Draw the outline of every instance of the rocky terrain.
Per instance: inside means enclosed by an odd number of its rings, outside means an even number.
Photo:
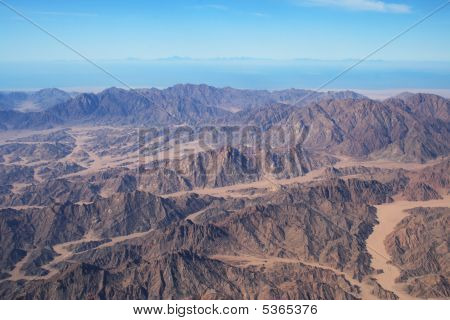
[[[0,94],[0,299],[406,299],[449,298],[448,231],[450,171],[450,100],[430,94],[408,94],[381,101],[372,100],[352,92],[316,92],[305,90],[264,91],[209,87],[204,85],[178,85],[164,90],[154,89],[127,90],[111,88],[96,94],[85,93],[74,95],[56,91]],[[38,106],[31,110],[20,109],[20,105],[31,100]]]
[[[441,298],[450,296],[450,286],[448,282],[449,272],[449,261],[450,255],[448,246],[449,240],[450,212],[450,208],[446,207],[436,208],[428,208],[418,207],[408,211],[409,215],[398,224],[395,229],[386,239],[386,245],[395,263],[399,264],[402,268],[401,275],[399,281],[405,282],[409,279],[414,279],[407,287],[409,292],[423,298]]]
[[[60,103],[66,102],[77,94],[70,93],[54,88],[49,89],[44,89],[34,92],[0,92],[0,110],[14,110],[22,112],[38,111],[42,111]]]

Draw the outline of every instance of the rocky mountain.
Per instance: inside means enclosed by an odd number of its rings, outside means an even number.
[[[275,266],[269,270],[261,268],[253,268],[246,270],[226,264],[220,261],[197,255],[190,252],[183,251],[166,254],[159,259],[148,262],[144,260],[134,262],[128,266],[125,272],[118,272],[105,270],[99,267],[83,263],[69,267],[53,282],[32,281],[15,287],[11,282],[0,289],[0,296],[11,299],[28,299],[36,297],[43,299],[155,299],[354,299],[357,289],[340,276],[335,275],[330,271],[313,268],[301,264],[289,266]],[[59,290],[67,286],[71,290]],[[238,289],[242,287],[248,288],[245,291]],[[123,283],[129,283],[124,288]],[[183,279],[189,279],[188,283]]]
[[[96,291],[98,272],[111,274],[113,279],[133,277],[132,286],[147,283],[149,287],[143,295],[132,293],[127,289],[107,298],[205,298],[206,294],[216,292],[219,298],[260,298],[264,297],[350,299],[356,297],[358,290],[344,278],[330,271],[309,266],[316,261],[343,270],[349,269],[357,278],[370,272],[369,259],[363,243],[371,223],[375,222],[372,208],[365,206],[356,206],[349,203],[343,207],[330,199],[327,210],[322,203],[320,212],[313,201],[297,204],[293,198],[287,204],[255,205],[263,199],[241,203],[231,203],[223,199],[194,195],[166,200],[146,193],[134,192],[105,199],[95,200],[92,204],[74,205],[70,203],[50,205],[48,209],[38,209],[17,211],[9,209],[0,212],[2,241],[2,268],[9,269],[24,256],[24,251],[32,250],[37,257],[24,266],[25,270],[39,278],[36,268],[46,271],[45,267],[55,254],[50,252],[49,260],[42,257],[48,245],[81,239],[90,231],[106,239],[129,235],[131,241],[108,247],[108,242],[102,242],[79,252],[75,258],[78,262],[71,266],[62,266],[61,273],[48,279],[30,282],[26,287],[21,287],[22,283],[6,281],[0,284],[1,297],[40,296],[44,298],[88,298],[84,295],[75,295],[76,287],[71,286],[70,293],[62,296],[47,288],[55,283],[70,283],[75,276],[85,292]],[[198,225],[184,218],[207,207],[234,208],[235,212],[219,223]],[[274,264],[264,268],[257,263],[246,269],[221,260],[223,255],[244,256],[251,254],[257,256],[276,257]],[[248,273],[261,278],[262,284],[252,289],[250,293],[243,295],[242,291],[223,291],[228,285],[235,289],[240,285],[248,286],[253,276],[247,277]],[[344,216],[353,223],[337,227],[330,220],[339,221]],[[161,278],[156,276],[159,270],[174,270]],[[134,239],[133,235],[146,230],[155,230]],[[20,228],[24,237],[19,240],[13,237]],[[282,291],[287,281],[291,281],[292,290]],[[177,281],[161,290],[155,289],[173,280]],[[79,275],[77,267],[88,268]],[[274,293],[267,293],[267,286],[273,288]],[[126,274],[122,272],[124,264],[128,265]],[[116,286],[114,282],[107,281],[107,286]],[[360,218],[346,214],[349,210]],[[228,276],[218,278],[224,271]],[[284,258],[288,261],[288,265],[282,264]],[[92,277],[83,277],[93,271]],[[168,274],[177,274],[175,279]],[[154,277],[150,270],[157,272]],[[100,249],[102,243],[107,245]]]
[[[156,126],[185,123],[195,125],[211,123],[247,125],[254,125],[268,131],[275,130],[280,125],[289,129],[298,130],[299,126],[308,129],[308,140],[304,142],[308,148],[321,149],[357,157],[380,157],[405,161],[425,161],[448,153],[450,149],[448,142],[450,102],[439,96],[422,94],[410,95],[404,98],[392,98],[382,102],[370,100],[351,92],[333,93],[321,93],[290,90],[278,92],[238,90],[229,88],[219,89],[202,85],[179,85],[164,90],[150,89],[131,91],[114,88],[108,89],[97,94],[81,94],[73,99],[59,104],[43,112],[19,113],[12,111],[3,111],[1,119],[2,127],[7,129],[52,127],[63,124],[94,124],[137,125]],[[242,106],[242,111],[234,114],[226,109],[233,105]]]
[[[55,88],[51,88],[49,89],[44,89],[33,92],[19,92],[15,91],[9,92],[0,92],[0,111],[13,110],[22,112],[41,111],[48,109],[57,104],[65,102],[71,99],[75,95]]]
[[[196,153],[180,159],[168,159],[156,160],[149,163],[142,172],[141,178],[156,171],[160,174],[162,169],[167,174],[172,174],[175,180],[171,185],[175,191],[181,191],[185,186],[200,187],[219,187],[260,180],[265,174],[278,178],[291,178],[304,175],[315,169],[335,163],[336,159],[332,157],[319,155],[308,151],[298,145],[283,152],[277,152],[270,150],[256,154],[230,146],[224,147],[214,150]]]
[[[92,124],[112,124],[154,125],[208,122],[228,116],[233,112],[269,106],[279,102],[286,102],[292,104],[302,104],[327,98],[338,98],[349,97],[353,99],[359,99],[364,97],[353,92],[317,92],[302,90],[270,91],[242,90],[227,88],[220,89],[204,85],[188,85],[178,85],[163,90],[151,89],[126,90],[115,88],[107,89],[97,94],[86,93],[78,95],[72,99],[59,100],[55,98],[59,103],[41,112],[29,112],[24,114],[15,112],[2,112],[2,118],[6,120],[0,122],[0,126],[12,129],[52,127],[61,124],[87,123]],[[12,110],[15,108],[4,108],[4,110]]]
[[[436,199],[442,199],[442,198],[436,190],[435,190],[430,186],[428,184],[419,182],[420,183],[409,183],[404,192],[405,197],[407,200],[414,201],[426,201]]]
[[[27,129],[27,128],[40,129],[50,128],[58,125],[62,125],[63,121],[55,115],[51,113],[41,112],[21,112],[13,110],[6,110],[4,111],[0,110],[0,129],[6,131],[6,130]]]
[[[361,299],[448,298],[448,204],[450,192],[450,135],[449,100],[435,95],[407,94],[380,101],[372,100],[352,92],[318,92],[294,89],[275,91],[216,88],[204,85],[178,85],[164,90],[154,89],[127,90],[111,88],[98,93],[83,93],[40,111],[0,110],[0,274],[0,299]]]
[[[316,92],[311,90],[291,89],[278,91],[256,90],[244,90],[227,87],[223,88],[217,88],[205,85],[180,84],[161,91],[154,89],[141,89],[140,92],[150,97],[159,93],[162,97],[179,99],[185,97],[189,97],[203,105],[222,109],[233,112],[264,107],[272,105],[276,103],[281,103],[293,105],[298,104],[326,99],[359,99],[365,97],[352,91],[347,91],[335,92],[331,91],[325,92]]]
[[[406,281],[411,278],[415,279],[412,283],[408,285],[408,290],[413,294],[420,297],[431,298],[448,298],[450,295],[450,286],[448,282],[449,258],[448,242],[449,242],[448,228],[450,221],[450,208],[416,208],[409,211],[409,216],[403,219],[397,227],[394,232],[390,234],[386,240],[386,245],[395,262],[402,266],[402,270],[400,281]]]
[[[284,125],[293,128],[299,123],[309,128],[309,133],[304,145],[311,148],[331,150],[343,154],[359,157],[371,156],[406,161],[423,161],[435,158],[440,155],[447,155],[450,147],[447,138],[449,134],[449,110],[450,102],[446,99],[433,97],[418,102],[412,97],[408,100],[413,102],[407,104],[401,100],[390,100],[384,103],[366,99],[352,100],[332,100],[326,101],[299,109],[292,113]],[[437,116],[429,116],[433,113]]]

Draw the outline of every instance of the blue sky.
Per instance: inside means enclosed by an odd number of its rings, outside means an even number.
[[[117,1],[93,0],[52,0],[30,1],[4,0],[37,23],[90,58],[98,60],[135,58],[148,59],[175,56],[202,58],[225,57],[251,57],[279,59],[305,58],[330,60],[360,58],[386,41],[444,2],[443,0],[392,0],[387,1],[367,0],[219,0],[147,1],[139,0]],[[7,9],[0,5],[0,38],[2,42],[0,61],[78,60],[77,56]],[[376,55],[373,59],[419,61],[450,61],[450,5],[448,7]]]
[[[103,0],[0,0],[0,89],[37,89],[45,87],[76,88],[100,88],[122,85],[91,65],[25,20],[1,5],[4,1],[72,47],[130,85],[137,87],[165,87],[179,83],[205,83],[217,86],[230,86],[244,88],[279,89],[293,87],[314,89],[335,76],[372,51],[444,3],[444,0],[238,0],[148,0],[107,1]],[[329,88],[359,88],[372,89],[419,88],[450,89],[450,4],[447,7],[376,54],[367,61],[330,84]],[[162,59],[168,57],[186,57],[194,59]]]

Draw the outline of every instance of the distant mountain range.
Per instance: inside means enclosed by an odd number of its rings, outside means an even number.
[[[267,107],[276,103],[282,103],[296,105],[303,105],[308,102],[318,101],[326,99],[360,99],[364,96],[349,91],[341,92],[320,92],[292,89],[280,91],[252,90],[241,90],[230,88],[217,88],[205,85],[187,85],[174,86],[163,90],[151,89],[126,90],[115,88],[109,88],[97,94],[91,93],[84,93],[75,95],[56,89],[46,89],[31,93],[21,92],[0,93],[0,129],[48,128],[57,125],[78,123],[89,124],[119,124],[140,125],[171,124],[179,122],[195,123],[209,121],[228,116],[238,111]]]
[[[66,92],[55,88],[51,88],[32,92],[15,91],[9,92],[0,92],[0,111],[11,110],[24,112],[37,111],[43,111],[57,104],[65,102],[77,95],[75,94]]]
[[[450,144],[448,138],[450,129],[449,116],[450,104],[449,100],[436,95],[407,93],[382,101],[375,101],[352,91],[332,92],[316,92],[308,90],[292,89],[280,91],[252,90],[242,90],[231,88],[217,88],[205,85],[196,85],[187,84],[174,86],[163,90],[155,89],[145,89],[129,90],[110,88],[98,93],[84,93],[74,96],[57,89],[47,89],[32,93],[10,93],[3,100],[3,111],[0,111],[0,130],[23,129],[42,129],[65,125],[113,125],[158,126],[188,124],[196,126],[201,124],[240,125],[250,124],[261,127],[265,130],[274,130],[280,125],[295,131],[299,124],[309,129],[308,139],[305,143],[307,147],[332,150],[353,156],[366,156],[371,154],[406,160],[426,160],[445,154],[450,150]],[[22,112],[14,110],[20,101],[33,100],[43,110],[36,112]]]

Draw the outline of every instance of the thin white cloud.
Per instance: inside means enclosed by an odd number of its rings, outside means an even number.
[[[209,9],[221,11],[226,12],[230,14],[235,14],[248,15],[261,18],[265,18],[270,17],[270,15],[262,12],[257,11],[251,12],[235,10],[235,9],[221,4],[217,4],[209,3],[210,4],[196,5],[188,8],[200,9],[205,10],[205,9]]]
[[[227,6],[220,4],[206,4],[204,5],[198,5],[194,6],[195,8],[200,9],[211,9],[223,11],[227,11],[229,8]]]
[[[259,12],[252,12],[249,14],[254,16],[263,18],[264,17],[269,17],[269,15],[265,13]]]
[[[228,10],[228,7],[224,5],[218,4],[208,4],[210,5],[206,5],[206,7],[218,10]]]
[[[388,3],[384,1],[372,0],[293,0],[294,3],[302,5],[318,6],[331,7],[339,7],[345,9],[359,11],[374,11],[379,12],[402,13],[407,13],[411,12],[411,7],[407,5],[403,4],[395,3]]]
[[[57,16],[67,16],[86,17],[94,17],[99,16],[95,13],[83,12],[71,12],[53,11],[39,11],[33,13],[37,15]]]

